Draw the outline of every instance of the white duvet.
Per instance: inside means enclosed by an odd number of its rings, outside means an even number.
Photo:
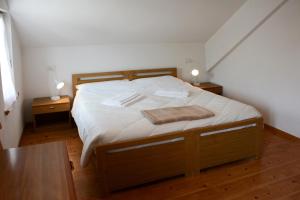
[[[104,144],[127,140],[131,139],[142,138],[165,133],[175,131],[181,131],[193,128],[237,121],[261,116],[259,112],[253,107],[203,90],[192,86],[191,85],[173,77],[167,76],[154,78],[140,79],[132,81],[112,81],[104,87],[101,84],[92,86],[92,89],[81,88],[77,91],[72,110],[72,114],[79,130],[79,134],[84,144],[81,157],[81,165],[86,166],[88,162],[90,155],[95,147],[100,144]],[[215,116],[210,118],[198,120],[177,122],[160,125],[154,125],[143,116],[140,111],[146,109],[152,109],[161,107],[180,106],[184,105],[199,105],[208,109],[214,112]],[[115,107],[103,105],[101,102],[125,90],[131,91],[135,91],[143,95],[143,98],[133,104],[126,107]],[[184,90],[189,92],[188,98],[174,98],[155,96],[154,92],[160,89],[175,90]]]

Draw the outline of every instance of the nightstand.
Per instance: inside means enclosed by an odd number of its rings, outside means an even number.
[[[198,87],[204,90],[209,91],[216,94],[221,95],[222,95],[223,91],[223,87],[220,85],[209,82],[204,82],[206,83],[201,83],[198,85],[191,84],[194,85],[192,86]]]
[[[69,122],[71,125],[71,117],[70,113],[71,105],[71,101],[69,96],[61,96],[61,98],[59,100],[55,101],[51,100],[50,97],[37,98],[33,99],[32,106],[33,125],[33,129],[37,128],[36,127],[36,115],[43,114],[53,113],[62,112],[68,112]]]

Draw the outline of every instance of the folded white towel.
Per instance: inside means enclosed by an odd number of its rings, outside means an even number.
[[[111,98],[107,99],[102,102],[102,104],[110,106],[121,107],[125,107],[130,104],[138,100],[142,97],[141,95],[135,92],[126,92],[119,94]]]
[[[161,90],[157,90],[154,94],[158,96],[172,97],[177,98],[185,98],[189,96],[189,92],[187,91],[182,90],[181,92],[181,90],[177,91],[173,90],[174,91]]]
[[[131,95],[121,95],[117,97],[118,98],[114,100],[120,101],[121,104],[124,104],[132,100],[133,99],[134,99],[140,95],[137,93],[135,93]]]

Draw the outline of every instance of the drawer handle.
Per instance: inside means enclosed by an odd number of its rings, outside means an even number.
[[[54,109],[56,108],[52,106],[50,107],[48,108],[50,109]]]

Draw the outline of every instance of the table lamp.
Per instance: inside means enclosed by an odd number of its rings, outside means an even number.
[[[64,82],[56,80],[54,80],[57,92],[58,91],[59,92],[64,86]],[[51,100],[56,101],[60,99],[60,96],[58,95],[54,95],[56,96],[52,96],[51,99]]]
[[[53,67],[49,67],[48,69],[50,77],[49,81],[52,92],[51,100],[56,101],[60,99],[59,91],[63,88],[65,84],[64,83],[64,82],[57,79],[56,68],[54,65]]]
[[[192,80],[192,84],[194,85],[198,85],[201,84],[197,81],[197,77],[199,76],[199,70],[198,69],[194,69],[191,71],[192,77],[193,75]]]

